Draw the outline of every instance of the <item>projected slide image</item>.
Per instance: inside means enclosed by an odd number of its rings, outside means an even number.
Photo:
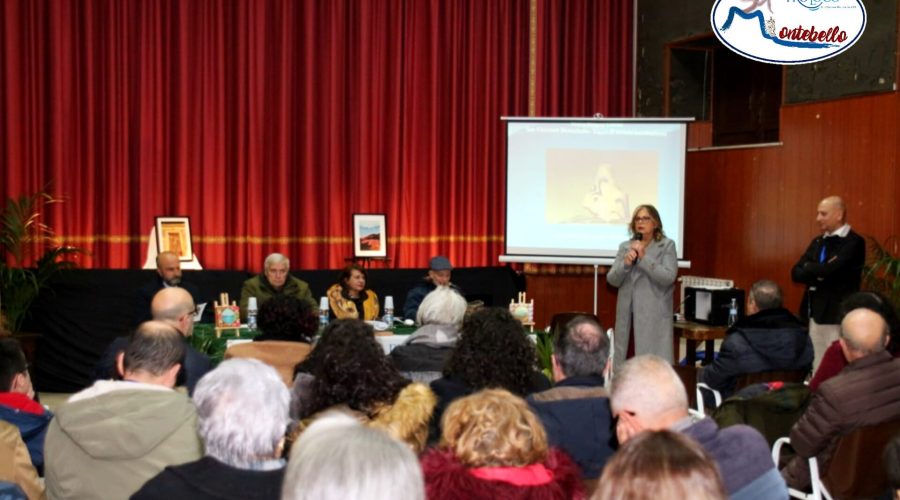
[[[548,149],[546,156],[546,194],[545,221],[550,224],[627,224],[630,220],[632,209],[641,204],[657,204],[659,188],[659,158],[655,151],[623,151],[572,149]]]

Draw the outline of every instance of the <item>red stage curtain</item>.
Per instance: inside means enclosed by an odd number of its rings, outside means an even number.
[[[535,82],[539,115],[623,114],[630,100],[630,61],[631,13],[616,2],[521,0],[322,0],[189,0],[1,0],[0,15],[0,194],[12,196],[49,186],[68,200],[48,210],[47,219],[64,241],[91,251],[80,263],[87,267],[134,267],[142,265],[149,231],[156,215],[190,215],[196,251],[205,267],[258,270],[267,253],[278,250],[292,257],[292,268],[340,267],[351,254],[351,214],[387,213],[389,267],[421,267],[431,254],[446,253],[457,266],[493,265],[504,247],[505,143],[500,115],[528,115],[530,23],[533,5],[541,16],[534,36],[540,41]]]
[[[633,2],[629,0],[537,0],[536,20],[538,25],[535,114],[539,116],[564,116],[591,117],[598,113],[608,117],[632,117]]]

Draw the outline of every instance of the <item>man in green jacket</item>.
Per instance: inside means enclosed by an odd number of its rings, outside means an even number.
[[[49,427],[45,444],[45,466],[47,495],[48,499],[93,498],[125,499],[132,495],[148,480],[170,465],[176,465],[197,460],[203,455],[203,447],[197,431],[197,414],[194,406],[185,394],[173,390],[185,353],[185,341],[175,328],[163,322],[152,321],[141,324],[131,338],[125,351],[117,355],[117,364],[124,380],[99,380],[90,387],[72,396],[57,412]]]
[[[258,306],[274,296],[280,294],[291,295],[309,303],[314,310],[318,309],[318,304],[314,299],[307,283],[289,274],[289,259],[281,253],[272,253],[264,261],[264,273],[247,280],[243,284],[240,301],[241,319],[246,323],[248,302],[250,297],[255,297]]]

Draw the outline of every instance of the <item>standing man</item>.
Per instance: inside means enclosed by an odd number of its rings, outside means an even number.
[[[809,331],[815,350],[813,369],[817,368],[827,347],[839,337],[840,305],[844,298],[860,289],[861,274],[865,259],[865,241],[846,224],[846,208],[842,199],[836,196],[828,196],[818,204],[816,220],[824,234],[815,238],[792,269],[792,281],[806,285],[807,289],[801,304],[800,317],[809,320]]]
[[[250,297],[256,297],[258,306],[275,295],[281,294],[294,296],[301,300],[309,303],[314,311],[318,309],[318,304],[312,295],[307,283],[289,274],[289,258],[279,253],[272,253],[264,260],[264,273],[249,279],[244,282],[242,289],[240,301],[241,319],[245,322],[247,318],[247,308]]]
[[[170,251],[165,251],[158,254],[156,260],[158,276],[139,289],[135,315],[135,325],[152,319],[151,302],[158,291],[164,288],[181,287],[188,291],[192,297],[195,304],[202,303],[198,299],[199,293],[198,288],[193,284],[182,281],[182,272],[180,268],[180,261],[178,255]]]

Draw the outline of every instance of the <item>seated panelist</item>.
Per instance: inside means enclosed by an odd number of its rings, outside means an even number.
[[[379,300],[374,291],[366,289],[367,277],[366,271],[360,265],[352,264],[345,267],[339,275],[339,282],[330,287],[326,293],[329,302],[330,312],[333,318],[342,319],[351,319],[374,320],[379,317]]]
[[[272,253],[264,260],[264,273],[247,280],[243,284],[240,301],[241,320],[245,322],[247,318],[247,308],[250,297],[256,297],[258,305],[259,305],[276,295],[282,294],[294,296],[301,300],[305,300],[315,309],[318,305],[313,296],[307,283],[290,275],[289,270],[290,260],[281,253]]]

